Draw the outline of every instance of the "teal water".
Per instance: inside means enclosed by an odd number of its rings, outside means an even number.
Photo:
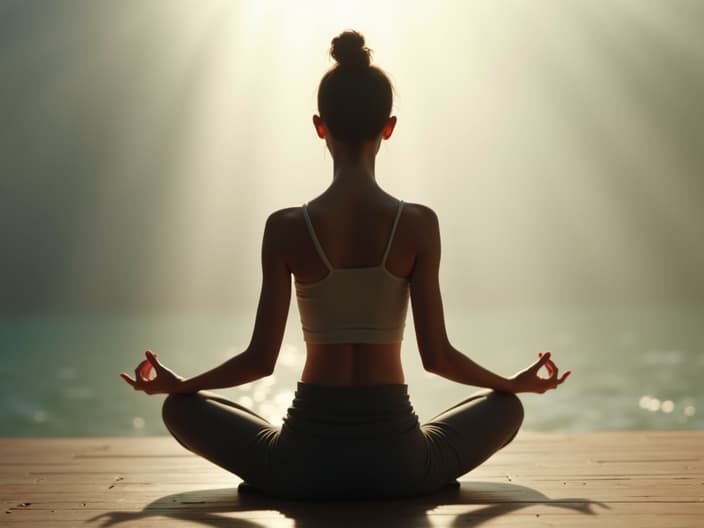
[[[496,310],[464,312],[446,318],[452,344],[486,366],[507,376],[531,362],[539,350],[551,350],[560,367],[575,371],[560,390],[541,395],[523,395],[526,411],[525,429],[539,431],[658,430],[704,429],[704,306],[643,306],[582,310]],[[4,318],[0,322],[0,436],[101,435],[140,435],[167,434],[160,420],[161,396],[148,396],[132,391],[117,375],[122,370],[131,371],[148,347],[156,351],[167,365],[185,376],[210,368],[243,349],[250,337],[252,315],[200,315],[160,316],[55,316]],[[303,344],[295,313],[292,314],[274,375],[222,393],[254,409],[274,422],[279,422],[291,401],[303,362]],[[405,372],[412,401],[422,421],[470,394],[475,389],[448,381],[422,371],[409,320],[403,351]]]

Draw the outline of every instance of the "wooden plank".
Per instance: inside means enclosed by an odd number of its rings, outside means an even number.
[[[217,525],[252,528],[262,526],[402,526],[414,527],[474,525],[493,526],[617,526],[700,527],[704,518],[704,432],[618,432],[610,433],[521,433],[513,443],[479,468],[463,477],[461,488],[420,498],[391,501],[317,503],[275,500],[255,494],[238,495],[236,488],[239,478],[187,452],[171,438],[60,438],[0,439],[0,497],[2,526],[104,526],[111,521],[125,521],[134,526],[192,526]]]
[[[468,505],[459,510],[424,510],[411,505],[394,503],[385,507],[378,505],[339,503],[326,508],[315,508],[308,504],[291,507],[278,505],[279,509],[244,512],[206,509],[129,511],[123,510],[100,512],[93,510],[35,511],[15,512],[3,518],[3,525],[14,526],[67,526],[99,526],[111,521],[119,521],[128,526],[189,526],[193,523],[218,526],[267,527],[289,526],[318,527],[358,526],[373,527],[386,527],[471,526],[478,524],[485,526],[610,526],[667,527],[671,526],[698,527],[704,513],[703,508],[662,505],[640,505],[636,508],[629,504],[611,503],[607,508],[587,507],[582,503],[563,503],[559,505],[529,504]]]
[[[597,501],[609,501],[614,497],[633,503],[663,501],[671,503],[697,502],[702,496],[700,481],[666,481],[655,484],[628,480],[616,481],[593,481],[589,482],[569,481],[562,483],[534,481],[522,481],[520,486],[497,482],[464,482],[466,494],[472,493],[472,502],[482,503],[493,502],[538,502],[546,500],[565,500],[585,496]],[[167,494],[176,494],[185,489],[196,491],[207,491],[223,483],[206,483],[194,484],[188,483],[168,484],[143,482],[135,485],[128,482],[116,485],[111,489],[105,486],[89,489],[84,485],[63,486],[58,490],[51,486],[36,488],[27,485],[12,487],[14,497],[25,497],[37,508],[52,509],[59,508],[61,504],[74,504],[89,503],[94,506],[107,507],[118,498],[121,504],[138,507],[148,501],[155,500]],[[2,497],[2,501],[11,501],[13,495],[7,494]],[[540,489],[540,493],[531,490]],[[231,485],[233,491],[237,486]]]

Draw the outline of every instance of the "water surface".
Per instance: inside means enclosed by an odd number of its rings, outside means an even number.
[[[490,310],[448,314],[447,323],[452,344],[486,366],[507,376],[531,362],[539,351],[552,350],[559,366],[573,370],[573,374],[561,389],[544,395],[523,395],[526,411],[525,429],[537,431],[568,431],[701,429],[704,425],[704,387],[701,382],[704,365],[704,307],[650,306],[571,310]],[[11,317],[0,320],[0,436],[101,435],[140,435],[167,434],[159,416],[162,397],[134,393],[117,375],[122,370],[131,371],[147,348],[158,352],[162,361],[182,375],[192,375],[212,367],[245,348],[250,336],[253,315],[152,315]],[[244,386],[220,391],[278,424],[290,403],[303,365],[304,349],[296,314],[293,310],[274,375]],[[475,388],[448,381],[422,371],[410,319],[403,347],[404,368],[412,402],[422,421],[469,395]]]

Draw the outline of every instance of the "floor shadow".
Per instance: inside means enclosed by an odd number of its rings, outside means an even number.
[[[149,517],[166,517],[219,528],[264,528],[274,525],[277,519],[291,519],[296,528],[360,527],[404,527],[430,528],[434,525],[429,516],[435,508],[450,505],[467,506],[455,515],[449,526],[476,527],[492,519],[536,504],[540,504],[587,515],[597,515],[596,506],[608,510],[607,504],[584,498],[565,498],[554,500],[531,488],[515,484],[488,482],[462,482],[460,486],[447,488],[433,494],[419,497],[389,500],[329,501],[321,502],[277,499],[252,491],[240,492],[235,488],[228,488],[193,491],[169,495],[155,500],[139,512],[117,511],[107,512],[90,519],[85,522],[100,522],[98,526],[105,528],[131,522],[138,523]]]

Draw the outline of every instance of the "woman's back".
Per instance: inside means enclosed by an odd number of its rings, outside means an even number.
[[[419,231],[418,206],[414,204],[403,204],[374,185],[351,201],[349,185],[340,181],[319,197],[306,205],[311,225],[307,226],[304,208],[292,208],[281,211],[281,229],[287,233],[281,238],[288,241],[285,253],[287,262],[300,293],[328,282],[330,273],[346,275],[339,278],[345,281],[354,275],[370,279],[376,274],[378,280],[387,280],[392,288],[410,281],[417,252]],[[308,339],[306,362],[301,378],[303,382],[343,385],[393,383],[403,383],[404,379],[400,358],[401,341],[382,343],[341,342],[333,343],[312,342]],[[383,314],[384,318],[392,320],[405,319],[405,307],[396,301],[392,306],[404,312]],[[368,287],[353,297],[373,294]],[[354,299],[335,299],[341,306]],[[315,244],[316,237],[320,245],[320,251]],[[326,256],[332,272],[325,261]]]

